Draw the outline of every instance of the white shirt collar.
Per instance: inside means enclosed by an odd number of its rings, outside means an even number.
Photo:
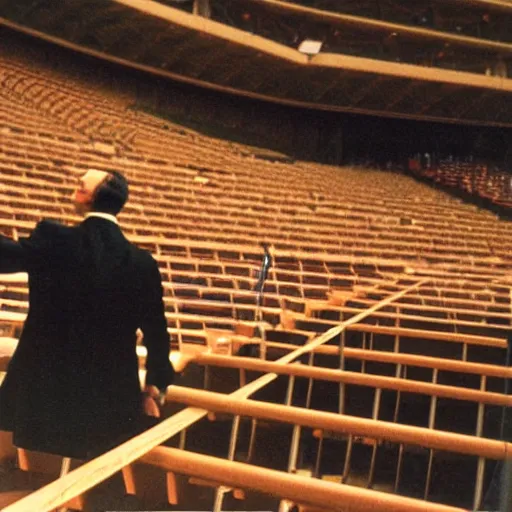
[[[119,224],[117,218],[113,215],[105,213],[99,212],[90,212],[85,215],[86,219],[91,217],[95,217],[102,218],[109,221],[114,223],[117,225]]]

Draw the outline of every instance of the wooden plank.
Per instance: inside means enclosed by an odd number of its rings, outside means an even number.
[[[411,366],[422,367],[461,373],[471,373],[475,374],[501,378],[512,378],[512,367],[492,365],[447,359],[437,358],[427,356],[398,353],[373,350],[369,350],[345,347],[344,354],[346,358],[395,364],[401,364]],[[339,357],[339,347],[330,345],[326,345],[315,348],[312,352],[327,355]],[[214,365],[218,364],[216,359],[218,356],[214,354],[207,354],[203,351],[199,357],[193,361],[198,364],[206,363]],[[271,341],[267,341],[266,345],[271,348],[292,351],[296,349],[296,345]],[[262,341],[258,338],[244,340],[246,344],[258,344]],[[239,337],[235,341],[244,345],[244,341]]]
[[[437,332],[424,330],[364,324],[350,326],[349,330],[364,332],[368,332],[393,336],[397,335],[403,337],[417,338],[468,344],[495,347],[507,350],[507,341],[504,339],[483,336],[455,333]]]
[[[410,366],[422,367],[461,373],[469,373],[495,377],[512,379],[512,367],[501,366],[439,358],[407,354],[351,348],[345,348],[344,353],[347,358],[353,358],[362,360],[398,364]]]
[[[40,512],[50,512],[100,483],[166,440],[206,416],[207,411],[195,408],[187,408],[140,435],[76,469],[23,499],[5,508],[2,512],[26,512],[30,510],[36,510]]]
[[[395,32],[410,38],[436,42],[442,44],[449,41],[456,46],[494,50],[498,52],[503,51],[505,55],[512,52],[512,44],[504,43],[437,30],[420,27],[415,27],[398,23],[329,11],[278,0],[244,0],[250,3],[259,3],[276,7],[283,11],[288,11],[305,15],[312,19],[320,19],[330,23],[334,26],[342,27],[348,25],[353,25],[373,29],[377,32],[382,32],[383,36]],[[500,3],[500,7],[510,10],[510,6],[504,3]]]
[[[251,465],[166,447],[158,447],[141,458],[144,462],[153,464],[163,469],[206,479],[214,475],[219,483],[239,488],[250,489],[282,498],[287,498],[299,503],[328,509],[334,512],[365,512],[378,509],[390,512],[457,512],[464,512],[459,508],[412,499],[376,491],[338,484]],[[12,512],[8,507],[4,512]]]
[[[503,331],[508,334],[510,326],[499,324],[491,324],[473,321],[469,321],[456,319],[437,318],[437,317],[406,314],[402,312],[398,313],[394,312],[377,312],[372,315],[376,318],[393,319],[398,319],[406,321],[427,323],[451,326],[462,326],[473,327],[483,329],[493,329]],[[330,325],[337,322],[334,320],[325,320],[313,317],[297,317],[298,320],[308,321]],[[341,313],[355,313],[360,312],[363,308],[340,306],[335,309]],[[351,300],[360,301],[356,296]],[[371,301],[361,301],[371,305]],[[324,308],[332,311],[335,308]]]
[[[297,425],[376,439],[386,440],[394,443],[407,444],[457,453],[480,456],[497,460],[503,460],[512,454],[512,444],[498,440],[481,438],[473,436],[415,426],[321,411],[292,406],[286,406],[247,399],[239,399],[219,393],[175,386],[167,392],[169,400],[212,411]]]
[[[373,374],[365,374],[341,370],[329,369],[311,366],[283,364],[259,359],[217,355],[213,358],[210,354],[198,354],[195,359],[199,363],[208,364],[209,360],[217,366],[239,368],[282,375],[293,375],[297,377],[310,378],[321,381],[327,381],[347,384],[368,387],[434,396],[466,401],[512,407],[512,396],[503,394],[445,385]]]

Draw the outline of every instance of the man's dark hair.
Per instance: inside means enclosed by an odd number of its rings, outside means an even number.
[[[117,215],[121,210],[128,199],[129,191],[128,183],[125,177],[117,171],[112,171],[108,170],[109,175],[105,181],[98,187],[92,205],[92,211],[94,211]]]

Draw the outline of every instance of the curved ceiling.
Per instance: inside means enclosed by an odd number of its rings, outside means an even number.
[[[183,81],[242,95],[293,105],[336,111],[364,113],[376,115],[487,125],[512,126],[512,80],[498,77],[325,52],[309,58],[295,49],[260,36],[148,0],[20,0],[16,1],[0,0],[0,23],[87,53]]]

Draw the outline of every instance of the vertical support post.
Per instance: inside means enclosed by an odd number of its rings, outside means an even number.
[[[179,440],[179,449],[184,450],[185,448],[186,443],[186,439],[187,429],[183,429],[180,433]]]
[[[367,332],[362,332],[362,348],[363,350],[367,350]],[[361,364],[361,373],[366,373],[366,361],[364,358]]]
[[[397,354],[400,352],[400,337],[397,333],[395,336],[393,350],[394,353]],[[400,327],[400,317],[399,319],[400,312],[400,308],[396,305],[396,310],[395,327],[398,328]],[[399,379],[402,369],[401,363],[397,363],[396,368],[395,376]]]
[[[512,465],[510,459],[498,462],[494,470],[492,480],[486,494],[484,504],[486,508],[495,508],[499,505],[499,510],[503,512],[507,512],[512,509]],[[508,442],[512,441],[512,416],[510,407],[503,407],[500,434],[501,439]],[[508,335],[508,344],[505,365],[509,367],[512,366],[512,327]],[[504,393],[508,395],[512,392],[511,379],[505,379],[504,386]],[[510,304],[512,310],[512,289],[510,289]]]
[[[208,390],[210,386],[211,380],[211,373],[210,366],[205,364],[203,372],[204,377],[203,382],[203,386],[205,390]]]
[[[252,418],[251,423],[251,431],[250,435],[248,451],[246,461],[249,462],[251,461],[254,453],[254,449],[256,437],[257,421],[256,419]]]
[[[319,477],[321,461],[323,450],[323,431],[320,431],[320,436],[318,441],[317,454],[315,464],[314,472],[312,476],[315,478]]]
[[[314,380],[313,378],[309,378],[308,383],[308,388],[306,398],[306,402],[305,407],[309,409],[311,406],[312,394],[313,390]],[[313,367],[314,365],[314,358],[315,354],[312,350],[309,354],[308,361],[308,366]]]
[[[434,450],[430,448],[429,453],[429,457],[427,473],[424,492],[424,499],[427,501],[430,490],[432,470],[434,454]],[[437,402],[437,396],[432,396],[431,400],[429,416],[429,422],[428,429],[435,429],[435,425]],[[434,367],[433,372],[432,383],[437,385],[438,377],[438,369]]]
[[[239,386],[240,388],[245,386],[247,384],[247,380],[246,371],[244,368],[240,368],[239,373]]]
[[[294,425],[293,429],[293,433],[289,452],[288,467],[288,472],[296,472],[296,465],[299,449],[301,429],[299,425]],[[286,406],[291,406],[293,401],[295,378],[294,376],[290,376],[286,399]]]
[[[210,1],[208,0],[194,0],[193,10],[193,14],[207,18],[211,18],[211,12]]]
[[[221,512],[222,510],[223,502],[225,494],[230,490],[224,486],[219,486],[216,490],[213,507],[212,508],[212,512]]]
[[[350,469],[351,459],[353,444],[353,436],[354,435],[350,434],[349,435],[345,460],[342,477],[341,479],[341,483],[345,483],[347,480],[350,473]]]
[[[344,353],[346,332],[344,329],[339,336],[339,367],[341,371],[345,371],[345,357]],[[343,414],[345,406],[345,384],[342,382],[340,382],[339,387],[339,399],[338,410],[339,414]]]
[[[397,493],[399,488],[401,472],[402,468],[403,458],[404,445],[400,443],[399,448],[399,450],[397,466],[394,485],[394,493]]]
[[[482,499],[483,485],[485,470],[485,458],[479,457],[478,461],[474,495],[474,499],[473,510],[479,510]],[[479,403],[478,407],[476,431],[476,436],[481,438],[483,431],[485,407],[484,403]],[[486,376],[482,374],[481,379],[480,391],[485,391],[486,387]]]
[[[298,425],[294,425],[290,449],[289,454],[287,472],[290,473],[295,473],[297,469],[297,462],[299,451],[301,432],[301,427]],[[290,376],[286,399],[286,406],[292,405],[294,389],[295,380],[295,376]],[[285,504],[284,500],[281,500],[279,510],[280,512],[285,510]]]
[[[235,457],[239,431],[241,416],[237,414],[233,419],[232,427],[229,446],[228,453],[228,460],[234,461]],[[213,512],[221,512],[225,494],[231,491],[232,489],[226,486],[221,486],[216,489],[213,508]]]
[[[378,440],[375,438],[373,447],[367,486],[369,488],[373,487],[375,469],[378,447]],[[374,420],[378,420],[379,415],[382,392],[382,388],[377,388],[375,391],[374,405],[373,409],[372,418]]]
[[[266,330],[264,326],[263,325],[259,325],[258,330],[259,328],[260,336],[260,358],[264,360],[266,360],[267,347],[266,344]]]
[[[229,447],[228,456],[228,460],[234,461],[235,457],[237,443],[241,417],[238,415],[233,418],[232,428]]]
[[[71,458],[67,457],[64,457],[62,461],[60,473],[59,477],[61,478],[68,474],[70,469],[71,463]],[[59,508],[58,512],[67,512],[68,510],[67,506],[62,506],[64,507]]]
[[[468,353],[468,347],[467,343],[463,343],[462,348],[462,361],[467,361]]]
[[[400,482],[400,478],[403,462],[404,449],[404,445],[400,443],[399,449],[396,473],[394,487],[394,492],[397,493]],[[399,414],[400,410],[401,392],[397,391],[393,420],[394,424],[398,422]],[[399,371],[397,367],[397,377],[400,378],[401,377],[406,378],[407,372],[407,365],[399,368]]]
[[[502,488],[500,503],[500,511],[505,512],[512,510],[512,462],[510,458],[504,461],[501,489]]]
[[[500,504],[500,510],[505,511],[512,510],[512,463],[511,459],[506,459],[503,464]],[[502,439],[508,442],[512,441],[512,415],[510,407],[506,407],[503,412],[502,431]],[[512,332],[509,332],[508,340],[507,359],[507,366],[512,366]],[[512,394],[512,386],[511,379],[505,379],[505,394]],[[511,290],[511,302],[512,300],[512,288]]]

